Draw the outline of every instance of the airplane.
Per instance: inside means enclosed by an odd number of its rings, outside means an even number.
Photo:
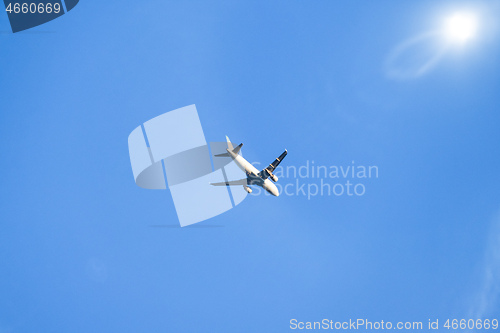
[[[243,144],[243,143],[234,148],[229,138],[226,136],[228,148],[226,149],[227,153],[213,155],[216,157],[231,157],[240,169],[246,173],[247,177],[239,180],[215,183],[209,183],[214,186],[233,186],[242,185],[247,193],[252,193],[252,189],[247,185],[255,185],[260,186],[266,190],[266,191],[275,196],[279,196],[279,190],[273,182],[278,182],[278,177],[272,173],[287,154],[287,149],[267,167],[260,172],[250,163],[242,157],[239,153]],[[272,182],[267,178],[271,178]]]

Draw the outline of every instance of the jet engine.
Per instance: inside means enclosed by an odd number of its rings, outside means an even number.
[[[246,192],[248,193],[252,193],[252,189],[251,188],[247,186],[243,186]]]
[[[270,174],[270,178],[271,178],[273,182],[277,182],[278,181],[278,177],[273,174]]]

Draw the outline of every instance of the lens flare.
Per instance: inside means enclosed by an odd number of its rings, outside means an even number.
[[[468,13],[456,13],[451,16],[445,21],[445,32],[446,36],[450,41],[454,42],[461,43],[465,42],[475,36],[477,28],[477,21],[476,17],[472,14]]]

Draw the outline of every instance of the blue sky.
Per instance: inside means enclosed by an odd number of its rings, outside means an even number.
[[[499,106],[500,54],[497,24],[491,19],[500,8],[498,2],[480,2],[482,16],[480,34],[465,47],[449,51],[433,69],[421,77],[399,80],[388,77],[384,65],[391,51],[406,40],[440,26],[444,14],[479,4],[451,1],[177,1],[107,2],[86,0],[62,17],[23,33],[11,34],[6,14],[0,16],[0,59],[3,64],[0,81],[0,144],[2,184],[0,188],[1,231],[0,236],[0,332],[273,332],[288,331],[290,318],[304,321],[366,319],[377,321],[423,321],[438,318],[498,317],[499,251]],[[159,114],[195,103],[208,141],[222,141],[226,134],[237,143],[244,142],[244,157],[269,164],[286,147],[290,153],[282,164],[300,166],[313,159],[317,165],[377,165],[380,177],[368,181],[363,197],[250,196],[237,208],[194,227],[180,229],[169,192],[144,190],[134,185],[126,139],[134,128]]]

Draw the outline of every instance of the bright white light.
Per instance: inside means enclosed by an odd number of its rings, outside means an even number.
[[[477,23],[476,18],[474,15],[466,13],[456,13],[448,18],[445,23],[445,32],[448,39],[452,41],[461,43],[466,41],[474,36],[476,32],[477,28]]]

